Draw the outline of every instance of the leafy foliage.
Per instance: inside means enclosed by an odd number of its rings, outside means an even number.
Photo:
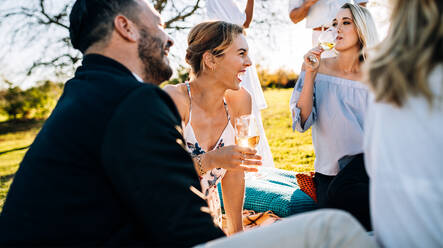
[[[179,66],[178,70],[177,68],[177,77],[174,78],[166,82],[166,84],[178,84],[183,83],[189,80],[190,74],[190,69],[182,66]]]
[[[259,65],[257,65],[257,71],[259,79],[261,83],[262,87],[277,88],[293,88],[298,78],[298,74],[292,71],[288,71],[283,69],[280,69],[274,72],[272,72],[265,68],[263,68]]]
[[[36,86],[22,91],[18,86],[12,87],[12,85],[7,89],[0,92],[0,109],[8,115],[9,119],[15,120],[20,119],[41,119],[46,118],[55,106],[56,103],[62,92],[63,84],[49,81],[41,81]]]

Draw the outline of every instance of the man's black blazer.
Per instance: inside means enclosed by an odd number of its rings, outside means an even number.
[[[180,117],[172,100],[157,86],[140,83],[126,67],[111,59],[100,55],[93,54],[84,56],[83,64],[76,72],[75,77],[67,82],[59,102],[26,154],[13,181],[0,218],[0,246],[11,245],[109,245],[192,246],[224,235],[215,227],[210,216],[199,209],[206,203],[190,191],[190,185],[199,188],[199,181],[190,157],[184,148],[184,141],[181,134]]]

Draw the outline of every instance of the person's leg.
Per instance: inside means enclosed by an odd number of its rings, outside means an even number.
[[[223,203],[227,218],[227,222],[228,234],[232,234],[243,230],[242,215],[243,206],[244,202],[245,184],[244,177],[244,172],[239,172],[227,171],[223,178],[221,183],[222,187]]]
[[[328,190],[328,197],[326,207],[341,209],[350,212],[368,231],[372,230],[369,207],[369,178],[366,172],[364,164],[363,154],[358,154],[352,158],[352,160],[341,170],[330,184]]]
[[[329,186],[329,185],[334,178],[334,176],[329,176],[321,174],[316,172],[314,178],[315,188],[316,186],[316,192],[318,203],[317,203],[319,208],[323,208],[326,207],[328,197],[327,193]]]
[[[313,248],[322,247],[357,247],[361,248],[370,247],[377,247],[375,241],[367,234],[363,228],[352,216],[345,212],[338,210],[324,209],[297,215],[287,218],[268,226],[257,228],[230,236],[212,241],[197,247],[242,247],[261,248],[278,247],[282,248],[297,247]]]

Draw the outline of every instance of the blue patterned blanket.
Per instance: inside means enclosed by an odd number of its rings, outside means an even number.
[[[265,174],[265,178],[249,179],[246,182],[244,209],[253,210],[256,212],[264,212],[270,210],[280,217],[284,217],[316,209],[316,204],[310,197],[300,190],[294,172],[272,168],[262,168],[261,171]],[[222,206],[223,208],[223,203],[220,184],[218,185],[219,193]]]

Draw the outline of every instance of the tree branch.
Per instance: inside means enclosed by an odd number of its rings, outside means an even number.
[[[50,66],[58,68],[61,68],[73,65],[75,65],[81,58],[68,53],[64,54],[56,57],[51,60],[47,61],[43,61],[39,60],[33,63],[33,65],[28,69],[27,74],[28,76],[32,74],[35,69],[42,67],[46,67]],[[65,61],[62,60],[66,59],[70,62],[69,63]]]
[[[60,21],[62,18],[67,16],[67,13],[64,11],[55,16],[48,16],[50,15],[46,12],[45,5],[45,0],[40,0],[40,14],[41,14],[48,19],[47,20],[46,23],[44,20],[42,24],[54,24],[69,30],[69,26],[66,25],[60,22]],[[64,9],[65,10],[67,10],[67,4]]]
[[[7,56],[14,56],[12,53],[22,48],[27,49],[44,46],[41,52],[39,49],[31,59],[32,65],[22,70],[28,75],[36,73],[37,69],[44,68],[48,71],[56,73],[57,70],[74,69],[74,67],[81,59],[81,54],[73,50],[68,34],[69,26],[69,22],[68,18],[70,9],[74,0],[63,0],[61,7],[58,11],[51,8],[51,3],[61,1],[59,0],[29,0],[22,4],[15,4],[15,0],[0,0],[0,28],[7,27],[10,31],[6,32],[7,36],[2,39],[11,40],[6,45],[5,54],[2,54],[2,62],[7,60]],[[189,24],[185,22],[188,18],[196,13],[202,4],[203,0],[148,0],[159,13],[166,12],[166,16],[172,17],[165,21],[165,28],[171,30],[178,30],[189,29],[192,23]]]
[[[188,17],[194,14],[200,6],[199,5],[201,0],[197,0],[195,4],[192,7],[192,5],[185,7],[185,9],[177,14],[177,15],[166,22],[165,23],[166,28],[168,28],[170,27],[172,23],[179,21],[183,21]],[[187,14],[186,11],[189,8],[191,8],[191,9]]]
[[[169,0],[155,0],[154,4],[154,8],[160,13],[162,13],[162,12],[166,6],[168,1]]]

